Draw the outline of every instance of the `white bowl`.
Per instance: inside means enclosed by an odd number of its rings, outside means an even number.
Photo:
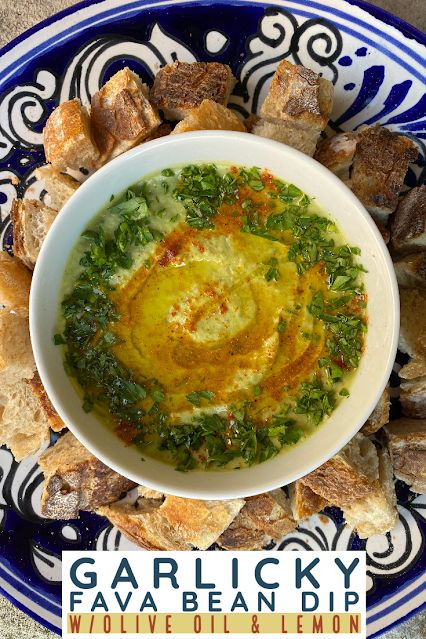
[[[398,291],[392,263],[388,251],[374,222],[358,200],[342,182],[316,161],[285,145],[249,134],[218,131],[202,131],[162,138],[142,145],[117,158],[98,171],[83,184],[58,215],[44,243],[34,272],[30,303],[30,326],[33,349],[39,374],[53,405],[68,427],[89,450],[111,468],[138,483],[179,496],[206,499],[219,499],[253,495],[285,485],[308,473],[330,458],[350,440],[372,412],[388,380],[396,353],[399,324],[399,306]],[[53,344],[62,277],[70,252],[84,229],[113,193],[117,194],[146,175],[176,164],[213,161],[265,168],[279,178],[292,183],[317,200],[329,217],[334,219],[350,244],[362,248],[361,260],[368,271],[364,277],[368,300],[368,330],[365,349],[359,368],[350,388],[350,397],[341,402],[332,414],[309,438],[264,463],[240,470],[176,472],[173,467],[149,458],[142,462],[140,451],[132,447],[126,447],[116,435],[101,424],[93,414],[87,414],[82,410],[81,401],[64,370],[62,350]]]

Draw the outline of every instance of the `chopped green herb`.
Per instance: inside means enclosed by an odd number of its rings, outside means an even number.
[[[197,406],[201,406],[201,399],[211,400],[215,397],[215,393],[213,391],[205,390],[201,390],[197,391],[194,391],[186,395],[187,400]]]

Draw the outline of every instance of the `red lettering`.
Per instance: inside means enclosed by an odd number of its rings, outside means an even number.
[[[281,622],[281,630],[282,634],[287,634],[287,631],[285,627],[285,615],[282,615]]]
[[[198,634],[201,632],[201,616],[199,615],[195,615],[194,618],[194,632]]]
[[[313,619],[312,632],[315,633],[323,633],[323,616],[317,617],[314,614]]]
[[[111,631],[111,619],[110,615],[104,615],[103,620],[104,633],[110,633]]]
[[[166,632],[167,634],[171,634],[172,632],[171,625],[171,621],[172,615],[168,614],[165,619],[166,621]]]
[[[153,633],[155,629],[156,621],[156,615],[148,615],[148,620],[151,634],[152,633]]]
[[[127,630],[124,627],[124,615],[121,615],[120,619],[121,623],[120,625],[121,627],[121,633],[126,634],[127,634]]]
[[[349,633],[359,633],[360,631],[359,627],[360,617],[357,615],[350,615],[349,621],[350,621]]]
[[[332,624],[333,628],[333,632],[337,633],[340,632],[341,624],[339,615],[333,615],[333,619]]]
[[[80,615],[69,615],[68,620],[69,618],[69,625],[71,629],[71,633],[75,633],[74,632],[78,633],[80,629],[81,617]]]
[[[224,634],[229,634],[230,632],[228,628],[227,619],[227,615],[224,615]]]
[[[299,614],[298,616],[297,614],[297,632],[299,633],[303,633],[303,625],[302,623],[303,619],[303,615]]]

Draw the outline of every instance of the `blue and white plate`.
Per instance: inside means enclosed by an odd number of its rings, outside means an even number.
[[[278,61],[285,58],[316,70],[334,82],[336,99],[330,128],[338,131],[378,122],[417,139],[420,153],[418,165],[407,177],[407,188],[423,180],[425,171],[426,105],[425,80],[426,37],[408,25],[361,0],[271,0],[267,3],[250,0],[90,0],[50,18],[11,43],[0,52],[0,238],[5,247],[11,242],[10,208],[13,197],[45,197],[33,171],[44,162],[41,133],[48,114],[57,103],[78,96],[85,103],[112,74],[127,64],[150,83],[160,66],[177,59],[227,62],[238,80],[231,102],[234,109],[244,114],[258,110]],[[41,518],[39,505],[43,479],[35,457],[16,464],[7,449],[0,449],[0,589],[11,601],[46,626],[60,633],[61,619],[61,551],[65,549],[121,549],[132,546],[105,519],[86,513],[73,522],[53,522]],[[426,570],[426,497],[413,495],[403,484],[398,485],[400,522],[393,532],[362,542],[342,524],[341,512],[333,508],[307,522],[278,545],[278,549],[367,549],[368,633],[373,638],[425,606]]]

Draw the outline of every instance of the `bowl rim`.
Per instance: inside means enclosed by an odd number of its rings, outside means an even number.
[[[122,465],[114,452],[99,451],[100,444],[84,432],[84,426],[77,425],[70,417],[61,397],[62,389],[58,390],[48,370],[49,362],[40,344],[40,331],[45,329],[40,322],[40,316],[43,312],[38,300],[50,268],[49,261],[51,249],[62,227],[70,223],[68,218],[75,214],[76,203],[95,187],[103,178],[135,158],[148,155],[151,151],[169,147],[211,141],[235,144],[239,141],[275,151],[304,163],[312,171],[331,183],[359,214],[370,230],[385,266],[392,303],[392,315],[390,348],[387,353],[386,365],[379,376],[374,402],[369,403],[362,412],[362,421],[358,418],[360,424],[365,422],[375,406],[388,381],[396,355],[399,329],[399,298],[397,282],[391,258],[380,233],[372,218],[353,193],[331,172],[312,158],[282,143],[250,134],[216,130],[212,131],[199,131],[164,137],[143,144],[117,157],[95,172],[77,191],[58,214],[44,242],[34,270],[30,296],[30,333],[37,369],[47,393],[58,413],[69,429],[97,458],[118,473],[136,482],[162,492],[183,497],[206,499],[224,499],[249,496],[274,489],[292,482],[307,474],[335,455],[359,430],[358,426],[346,430],[344,435],[337,438],[334,445],[321,452],[314,460],[302,463],[297,472],[293,472],[290,479],[277,478],[249,483],[247,489],[241,487],[235,488],[230,481],[225,487],[197,486],[197,482],[181,486],[180,477],[189,476],[195,479],[202,474],[211,478],[221,476],[233,477],[237,471],[195,471],[184,474],[175,472],[176,483],[143,475],[146,464],[140,464],[142,473],[136,473]],[[271,463],[285,456],[287,451],[270,460],[238,471],[239,477],[254,473],[258,469],[266,470]],[[149,459],[160,471],[157,476],[161,478],[161,468],[172,468],[160,461]],[[85,226],[97,214],[99,208],[85,218]],[[224,160],[215,159],[211,162],[234,162],[224,157],[230,151],[223,150]],[[330,418],[327,418],[305,442],[326,425]],[[180,163],[168,161],[163,166],[176,165]],[[141,172],[140,179],[153,171]],[[58,349],[62,359],[62,349]],[[119,443],[118,435],[113,435]],[[59,301],[55,298],[56,308]]]

